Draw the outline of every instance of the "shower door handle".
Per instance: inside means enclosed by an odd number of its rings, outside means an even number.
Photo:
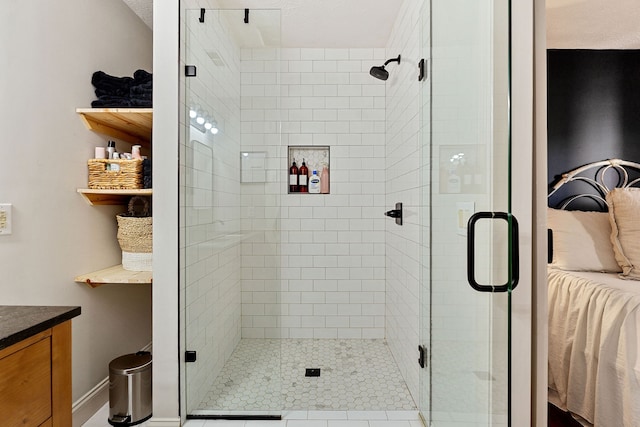
[[[470,217],[468,222],[467,243],[467,279],[471,287],[476,290],[482,292],[504,292],[515,289],[519,281],[519,241],[518,237],[519,233],[518,224],[516,217],[509,213],[499,212],[477,212]],[[507,283],[500,285],[493,285],[479,284],[475,278],[475,229],[476,223],[481,219],[488,219],[492,220],[497,219],[505,220],[510,225],[508,242],[511,262],[508,262],[509,273]]]

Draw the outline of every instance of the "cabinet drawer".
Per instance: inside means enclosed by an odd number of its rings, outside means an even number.
[[[51,375],[51,337],[49,336],[11,353],[9,348],[1,353],[6,356],[0,358],[0,414],[2,414],[2,426],[9,426],[34,427],[42,425],[52,416]]]

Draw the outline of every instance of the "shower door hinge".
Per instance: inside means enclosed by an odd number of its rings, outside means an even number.
[[[425,79],[426,77],[426,62],[424,58],[421,58],[418,64],[419,72],[418,80],[421,81]]]
[[[421,368],[425,368],[426,364],[427,356],[427,350],[421,345],[418,346],[419,353],[419,357],[418,361]]]
[[[197,357],[196,351],[185,351],[185,362],[195,362],[196,360],[196,355]]]
[[[185,65],[185,76],[188,77],[195,77],[197,73],[197,69],[195,65]]]

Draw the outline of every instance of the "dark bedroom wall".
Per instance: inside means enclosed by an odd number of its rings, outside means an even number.
[[[561,173],[584,164],[609,158],[619,158],[640,163],[640,50],[577,50],[553,49],[548,51],[548,183],[554,182]]]

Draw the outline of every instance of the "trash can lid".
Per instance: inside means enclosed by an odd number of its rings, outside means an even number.
[[[146,370],[151,367],[152,356],[150,352],[141,351],[136,353],[121,356],[111,361],[109,365],[109,371],[116,374],[127,375]]]

